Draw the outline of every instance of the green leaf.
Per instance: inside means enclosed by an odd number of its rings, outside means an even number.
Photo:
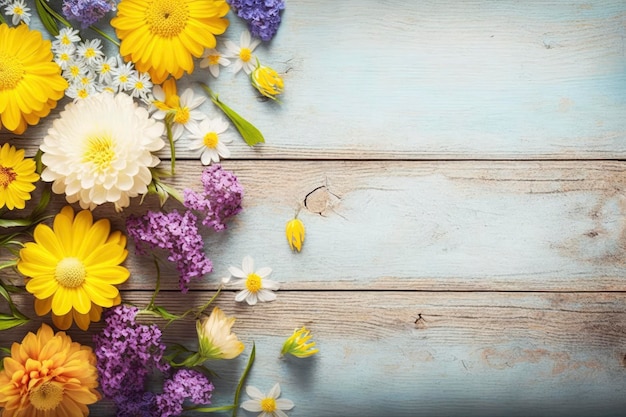
[[[35,3],[37,12],[40,18],[41,22],[46,29],[52,36],[56,36],[59,34],[59,30],[57,26],[56,22],[52,15],[49,12],[46,7],[47,6],[42,3],[46,0],[36,0]]]
[[[0,331],[10,329],[27,323],[30,319],[25,319],[12,316],[4,313],[0,313]]]
[[[165,308],[158,306],[152,306],[152,311],[156,312],[159,316],[167,320],[176,320],[180,317],[176,315],[168,312]]]
[[[235,126],[246,143],[252,147],[259,143],[264,143],[265,140],[261,132],[252,124],[242,117],[219,99],[217,94],[213,93],[206,84],[200,83],[200,84],[210,97],[212,102],[228,117]]]
[[[186,409],[186,410],[191,411],[210,413],[223,411],[227,411],[232,409],[236,406],[232,405],[225,405],[227,406],[206,407],[195,407]]]

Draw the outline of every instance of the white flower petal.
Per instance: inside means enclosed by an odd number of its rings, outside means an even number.
[[[247,291],[250,292],[246,298],[246,302],[250,305],[256,305],[258,300],[257,294],[255,293]]]
[[[287,399],[276,399],[276,405],[278,409],[283,410],[291,410],[295,405],[291,400]]]
[[[256,271],[256,274],[262,278],[265,278],[271,274],[272,270],[271,268],[267,267],[262,267]]]
[[[268,394],[267,397],[275,399],[279,397],[281,392],[279,383],[276,383],[271,389]]]
[[[229,273],[233,276],[239,278],[246,278],[248,274],[247,274],[242,270],[236,267],[232,266],[228,268]]]
[[[267,279],[263,279],[263,288],[270,290],[278,290],[280,287],[280,283],[274,280]]]
[[[241,302],[248,299],[250,294],[251,294],[249,290],[245,289],[236,294],[235,299],[236,302]]]
[[[241,408],[242,408],[247,411],[254,412],[258,412],[262,411],[262,408],[259,400],[247,400],[241,403]]]
[[[246,276],[250,274],[255,272],[254,269],[254,261],[252,257],[248,255],[244,257],[242,264],[242,269],[245,275]]]
[[[276,294],[271,291],[263,289],[262,289],[257,292],[257,296],[260,302],[270,302],[276,300],[277,297]]]
[[[257,400],[261,400],[266,397],[265,396],[257,387],[249,385],[247,385],[246,388],[246,393],[253,399]],[[257,411],[255,410],[248,410],[251,411]]]
[[[276,409],[273,413],[273,417],[288,417],[288,415],[281,410],[280,409]]]

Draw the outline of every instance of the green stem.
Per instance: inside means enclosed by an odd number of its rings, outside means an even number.
[[[150,310],[154,308],[156,298],[160,290],[160,268],[158,263],[158,259],[153,255],[154,262],[156,270],[156,279],[155,290],[152,296],[148,306],[147,305],[146,310]]]
[[[106,33],[100,29],[92,25],[88,27],[89,28],[118,47],[120,47],[120,43],[114,39]]]
[[[207,407],[194,407],[184,409],[187,411],[192,411],[210,413],[214,412],[227,411],[232,409],[235,408],[235,405],[226,405],[228,406]]]
[[[171,175],[174,175],[175,171],[175,148],[171,124],[172,126],[172,121],[174,114],[170,112],[165,118],[165,122],[168,140],[170,145],[171,159]]]
[[[50,6],[49,6],[47,2],[42,0],[37,0],[40,5],[52,16],[58,21],[64,25],[68,27],[72,27],[72,26],[69,21],[67,21],[64,17],[59,14]]]
[[[1,14],[0,15],[0,24],[7,24],[7,22]]]
[[[233,405],[233,410],[232,417],[237,417],[237,411],[239,404],[240,392],[251,368],[255,358],[255,345],[253,341],[253,346],[251,352],[247,365],[240,379],[236,389]]]

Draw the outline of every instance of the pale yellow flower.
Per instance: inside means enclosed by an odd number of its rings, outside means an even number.
[[[302,328],[294,330],[294,333],[284,342],[281,355],[290,354],[299,358],[303,358],[311,356],[319,352],[319,349],[315,348],[316,343],[314,342],[307,343],[311,338],[310,331],[303,327]]]
[[[300,252],[304,241],[305,235],[305,229],[304,225],[302,221],[296,218],[295,218],[287,222],[285,231],[287,240],[291,249]]]
[[[244,349],[244,345],[231,330],[235,321],[235,317],[227,317],[220,308],[215,307],[209,317],[201,321],[197,321],[196,325],[199,343],[199,354],[201,358],[206,360],[215,359],[232,359],[238,356]]]

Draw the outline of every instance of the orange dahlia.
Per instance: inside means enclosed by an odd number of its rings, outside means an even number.
[[[229,12],[229,5],[223,0],[122,0],[118,5],[117,16],[110,21],[117,35],[121,41],[120,52],[125,59],[133,62],[138,71],[149,73],[154,84],[160,84],[170,75],[178,79],[186,72],[192,73],[194,68],[193,57],[200,58],[206,48],[213,48],[217,45],[215,36],[224,33],[230,22],[223,17]]]
[[[63,332],[54,333],[48,325],[42,324],[36,335],[30,331],[20,343],[14,342],[11,348],[11,355],[3,360],[4,368],[0,373],[0,407],[3,408],[2,417],[21,417],[86,416],[90,413],[86,405],[96,403],[101,397],[97,390],[98,380],[95,355],[90,347],[80,345]]]

